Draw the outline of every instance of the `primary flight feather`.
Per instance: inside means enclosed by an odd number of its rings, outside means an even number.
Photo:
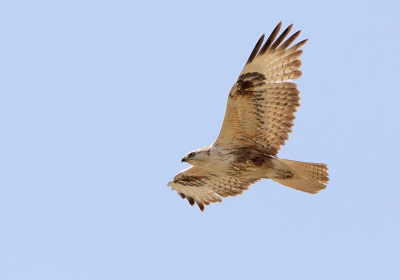
[[[293,126],[294,114],[299,105],[299,91],[296,84],[291,82],[300,77],[302,73],[299,69],[301,65],[300,57],[302,53],[301,47],[308,41],[306,39],[290,47],[300,33],[300,30],[285,40],[293,25],[289,26],[278,36],[282,23],[279,23],[263,45],[264,35],[259,39],[238,79],[229,93],[225,115],[221,130],[216,140],[209,146],[192,151],[182,158],[182,162],[188,162],[192,166],[178,173],[168,185],[177,192],[183,199],[187,199],[191,205],[197,204],[202,212],[206,205],[215,202],[221,202],[223,197],[234,196],[240,194],[252,184],[264,178],[271,179],[284,185],[301,191],[314,194],[325,188],[328,181],[327,165],[318,163],[308,163],[277,158],[278,151],[288,138]]]

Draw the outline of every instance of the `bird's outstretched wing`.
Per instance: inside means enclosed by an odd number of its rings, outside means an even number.
[[[240,194],[245,190],[247,190],[250,185],[260,180],[261,179],[244,179],[234,178],[222,175],[213,174],[199,167],[192,166],[177,174],[172,181],[168,183],[168,186],[177,191],[180,196],[184,199],[186,198],[191,205],[197,204],[202,212],[205,206],[215,202],[222,202],[222,197],[235,196]]]
[[[281,26],[280,22],[263,45],[264,35],[258,41],[237,81],[234,85],[229,94],[225,116],[220,133],[214,144],[228,147],[243,146],[262,148],[267,154],[276,155],[281,146],[285,143],[292,128],[296,110],[299,105],[299,91],[296,84],[290,82],[300,77],[302,73],[299,69],[301,65],[300,57],[302,53],[301,47],[305,44],[307,40],[302,41],[289,48],[290,44],[299,36],[300,30],[295,33],[285,41],[284,40],[291,30],[292,25],[285,29],[281,35],[276,39]]]

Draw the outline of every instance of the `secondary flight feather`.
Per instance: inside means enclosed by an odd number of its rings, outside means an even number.
[[[291,46],[300,34],[299,30],[285,40],[292,28],[291,24],[279,35],[282,23],[278,23],[264,44],[264,34],[258,41],[237,80],[229,93],[225,115],[221,130],[216,140],[209,146],[192,151],[182,158],[182,162],[187,162],[192,166],[178,173],[168,185],[192,205],[196,203],[202,212],[205,206],[215,202],[221,202],[223,197],[239,195],[251,185],[264,178],[273,180],[286,186],[305,192],[314,194],[325,188],[328,181],[327,165],[320,163],[311,163],[288,160],[277,157],[280,146],[284,145],[293,126],[294,114],[299,105],[299,91],[296,84],[291,82],[300,77],[302,73],[299,69],[301,65],[300,57],[302,53],[301,47],[305,44],[307,40],[303,40]]]

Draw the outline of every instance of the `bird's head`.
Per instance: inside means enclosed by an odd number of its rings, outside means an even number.
[[[193,165],[200,162],[208,161],[210,150],[209,148],[206,149],[204,148],[200,149],[198,149],[188,153],[182,158],[181,162],[186,162]]]

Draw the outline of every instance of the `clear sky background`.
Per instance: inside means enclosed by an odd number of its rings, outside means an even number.
[[[265,1],[1,1],[0,10],[0,279],[400,279],[400,219],[399,150],[400,6],[398,1]],[[228,93],[261,34],[270,33],[280,20],[286,26],[294,22],[294,30],[303,30],[298,40],[310,39],[304,47],[302,77],[297,81],[301,94],[301,103],[290,139],[280,152],[279,157],[329,164],[330,181],[327,189],[316,195],[302,193],[267,180],[257,183],[242,195],[207,207],[203,213],[165,186],[175,174],[189,165],[180,163],[181,157],[191,150],[211,144],[217,136],[222,122]]]

